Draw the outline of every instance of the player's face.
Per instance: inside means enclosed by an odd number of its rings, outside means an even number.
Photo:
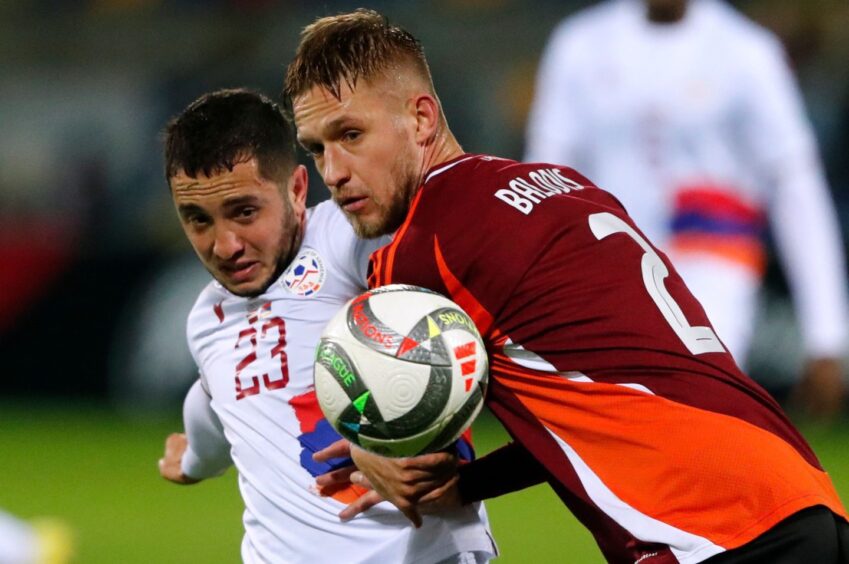
[[[170,179],[172,195],[183,229],[204,266],[228,291],[240,296],[254,296],[263,293],[285,268],[300,243],[304,222],[307,183],[305,167],[296,167],[284,186],[260,176],[256,158],[235,165],[232,171],[224,171],[208,177],[202,174],[193,179],[181,172]]]
[[[327,89],[315,87],[294,99],[293,106],[299,141],[313,158],[318,171],[331,192],[332,198],[342,209],[359,237],[370,238],[394,232],[404,221],[411,201],[421,181],[422,150],[415,141],[416,119],[403,93],[397,93],[384,82],[370,83],[360,80],[353,92],[343,81],[341,100],[336,98]]]

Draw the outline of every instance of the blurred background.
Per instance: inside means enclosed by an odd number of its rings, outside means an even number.
[[[0,5],[0,360],[0,508],[27,519],[50,515],[67,524],[75,537],[75,562],[237,562],[241,505],[233,476],[193,488],[178,488],[159,479],[155,465],[166,433],[179,428],[180,399],[196,375],[184,339],[184,319],[207,278],[179,228],[164,178],[159,133],[166,120],[206,90],[249,85],[276,98],[302,26],[319,16],[369,5],[415,33],[423,42],[449,123],[465,150],[521,159],[538,60],[552,29],[564,17],[595,2],[572,0],[289,1],[277,0],[4,0]],[[849,4],[846,0],[740,0],[732,4],[782,38],[807,103],[840,219],[844,244],[849,238]],[[600,561],[590,539],[546,491],[536,490],[493,503],[493,522],[507,563],[535,558],[574,562]],[[781,401],[793,385],[803,358],[784,279],[771,261],[748,371]],[[839,453],[849,439],[845,418],[830,427],[801,424],[847,499],[849,495],[849,462]],[[478,423],[483,451],[494,447],[505,438],[489,417]],[[319,178],[311,178],[311,204],[328,196]]]

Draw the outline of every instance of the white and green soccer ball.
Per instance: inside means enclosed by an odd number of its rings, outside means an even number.
[[[348,302],[326,326],[317,349],[314,373],[317,398],[325,417],[342,436],[365,449],[385,456],[402,457],[440,450],[453,442],[470,426],[482,407],[488,379],[488,359],[482,339],[470,316],[452,301],[442,295],[420,287],[394,284],[366,292]]]

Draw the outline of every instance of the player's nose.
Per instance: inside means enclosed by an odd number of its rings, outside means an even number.
[[[344,156],[340,150],[332,146],[330,147],[325,147],[323,158],[322,176],[325,183],[330,189],[337,189],[342,187],[350,178],[350,169]]]
[[[235,257],[243,250],[244,246],[240,237],[232,229],[216,229],[213,244],[213,253],[218,259],[225,260],[229,260]]]

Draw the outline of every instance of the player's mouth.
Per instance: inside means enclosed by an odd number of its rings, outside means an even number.
[[[368,202],[368,196],[348,196],[346,197],[336,199],[338,204],[346,213],[357,213],[363,210],[366,206]]]
[[[260,262],[254,261],[234,264],[226,264],[221,266],[220,269],[233,283],[242,283],[251,280],[258,272],[261,267]]]

